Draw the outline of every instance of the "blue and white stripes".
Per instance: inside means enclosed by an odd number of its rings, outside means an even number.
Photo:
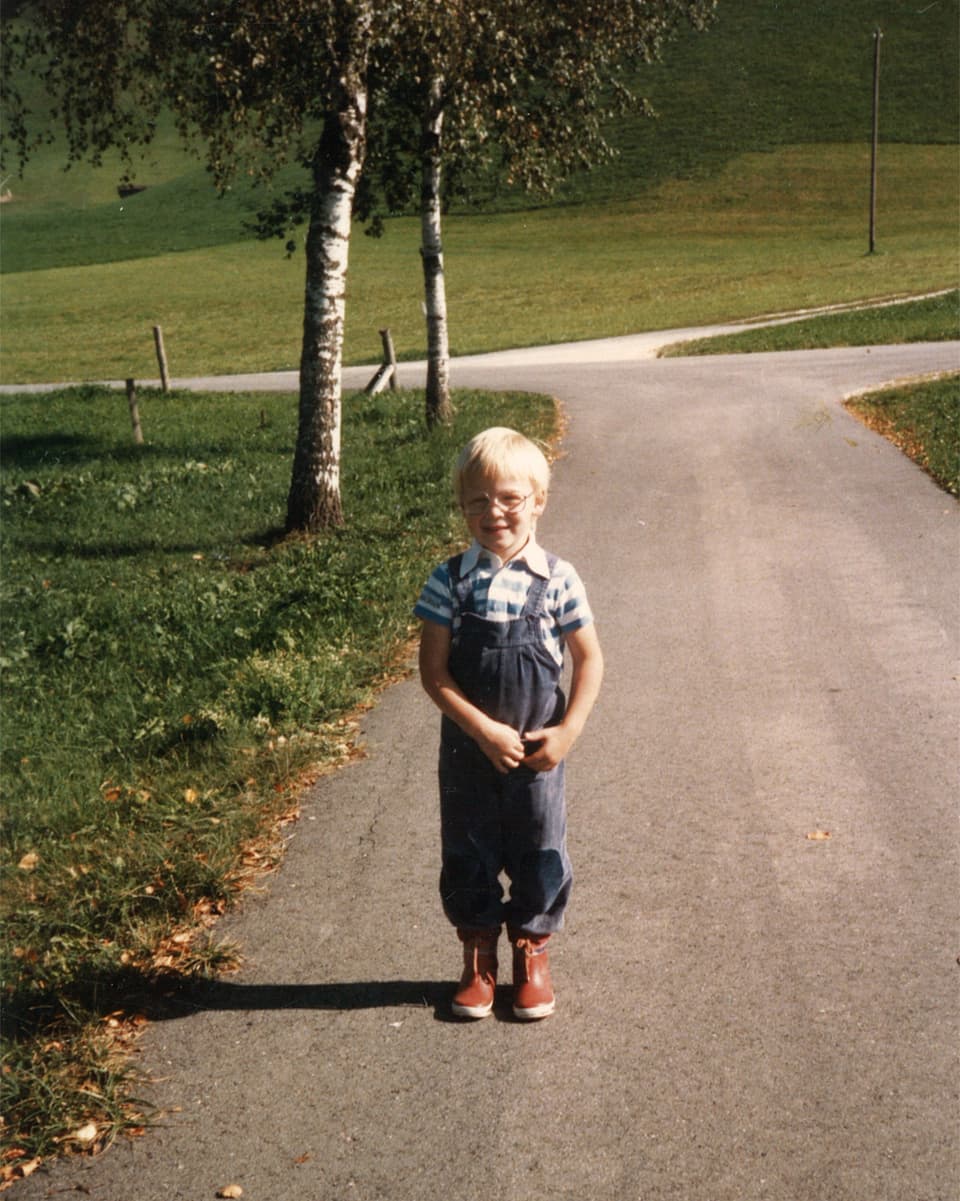
[[[535,543],[528,544],[521,553],[502,566],[498,558],[475,542],[462,556],[461,575],[470,578],[472,609],[485,620],[504,622],[515,619],[522,613],[529,589],[535,577],[549,578],[542,619],[544,642],[558,663],[562,663],[564,635],[592,623],[593,618],[582,581],[570,563],[558,559],[551,574],[545,552]],[[416,617],[457,629],[459,620],[455,610],[448,566],[445,561],[436,568],[425,585],[414,609]]]

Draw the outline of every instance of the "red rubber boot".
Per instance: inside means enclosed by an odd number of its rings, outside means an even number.
[[[452,1003],[453,1012],[456,1016],[478,1019],[488,1016],[493,1008],[498,965],[497,954],[497,941],[500,933],[499,929],[487,930],[457,930],[463,945],[463,973]]]
[[[510,932],[514,948],[513,959],[513,976],[515,989],[512,1013],[520,1020],[537,1020],[553,1014],[555,1007],[555,998],[550,976],[547,948],[548,934],[530,934],[522,931]]]

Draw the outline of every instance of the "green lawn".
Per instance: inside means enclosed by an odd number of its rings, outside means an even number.
[[[960,373],[929,381],[917,381],[855,398],[847,402],[847,407],[869,426],[891,440],[933,477],[943,489],[960,498]]]
[[[870,158],[865,147],[799,146],[739,158],[706,179],[672,181],[638,201],[448,219],[446,238],[451,343],[454,354],[623,334],[956,286],[957,151],[949,147],[895,146],[883,151],[887,194],[880,231],[880,254],[868,255],[864,195]],[[294,368],[298,362],[303,300],[303,257],[286,259],[277,243],[239,243],[119,263],[21,273],[4,277],[4,384],[157,377],[151,326],[162,324],[173,376]],[[390,326],[401,358],[424,356],[418,224],[410,218],[390,220],[384,239],[353,238],[344,361],[351,363],[379,361],[379,328]]]
[[[675,344],[661,352],[663,357],[717,354],[765,352],[845,346],[863,346],[930,341],[944,341],[960,339],[960,292],[952,290],[939,295],[913,301],[818,315],[762,328]]]

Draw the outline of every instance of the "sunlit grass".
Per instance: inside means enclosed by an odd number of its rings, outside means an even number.
[[[960,373],[933,380],[911,382],[899,387],[866,394],[848,401],[846,406],[867,425],[889,439],[935,479],[947,491],[960,498]]]
[[[957,0],[908,7],[898,0],[807,0],[806,4],[771,7],[768,0],[741,0],[735,5],[721,3],[706,34],[683,28],[665,48],[664,60],[626,75],[625,83],[654,104],[656,120],[633,113],[615,120],[608,133],[619,154],[603,167],[578,173],[559,188],[556,201],[581,204],[634,201],[674,178],[704,178],[744,155],[791,145],[867,144],[872,91],[873,35],[878,26],[884,30],[880,134],[883,150],[898,145],[957,144],[959,15]],[[65,145],[61,140],[33,155],[23,179],[10,175],[5,181],[15,198],[4,210],[4,253],[0,269],[8,272],[111,261],[237,241],[245,220],[263,200],[240,170],[224,200],[218,200],[200,154],[190,155],[180,146],[172,119],[161,117],[156,139],[137,159],[137,179],[149,189],[121,206],[115,189],[123,171],[118,155],[107,151],[102,170],[79,163],[64,173]],[[455,203],[454,211],[469,212],[501,208],[528,209],[545,199],[494,186],[488,175],[479,176],[468,203]],[[49,103],[41,82],[23,79],[30,109],[43,114]]]
[[[877,255],[868,255],[865,189],[869,154],[860,148],[795,147],[746,157],[707,180],[672,182],[642,201],[584,208],[559,208],[446,221],[446,253],[451,345],[460,354],[720,321],[845,301],[929,291],[955,285],[955,216],[957,205],[957,151],[944,147],[887,147],[884,153],[886,190]],[[278,244],[240,244],[123,263],[11,275],[4,281],[4,383],[157,378],[151,326],[162,324],[173,376],[295,368],[298,362],[303,300],[303,255],[287,260]],[[401,358],[424,356],[418,224],[397,218],[380,241],[356,235],[352,243],[345,362],[379,361],[379,328],[390,327]]]
[[[946,341],[960,338],[960,292],[952,290],[929,298],[822,314],[782,324],[675,344],[662,352],[664,357],[801,350],[843,346],[864,346],[927,341]]]

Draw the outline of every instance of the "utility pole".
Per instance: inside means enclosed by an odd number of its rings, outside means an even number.
[[[883,33],[878,27],[874,32],[873,104],[870,206],[869,241],[869,254],[875,253],[876,239],[877,160],[878,152],[880,50]]]

